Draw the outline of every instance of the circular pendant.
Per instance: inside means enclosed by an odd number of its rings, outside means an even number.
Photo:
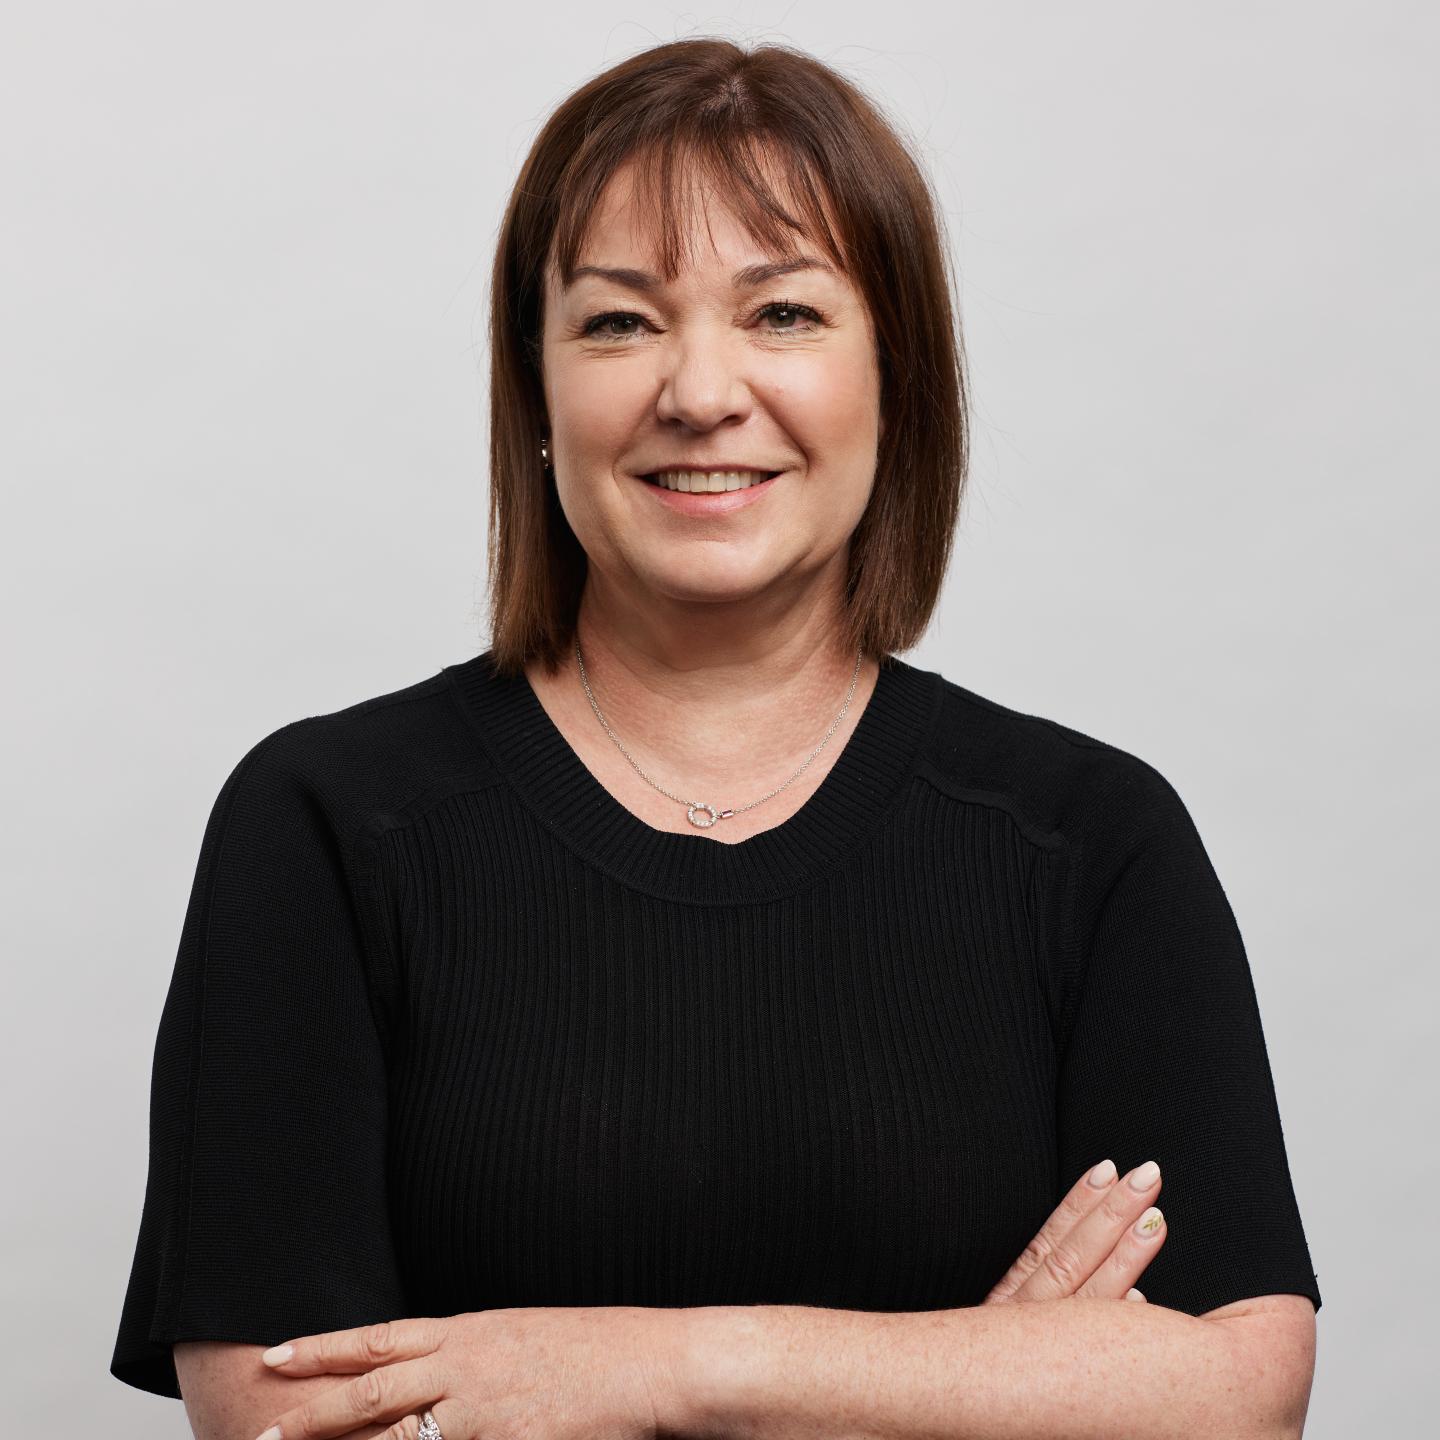
[[[700,828],[708,828],[717,822],[719,815],[715,807],[703,802],[691,803],[687,811],[689,822]],[[696,812],[708,812],[708,818],[700,818]]]

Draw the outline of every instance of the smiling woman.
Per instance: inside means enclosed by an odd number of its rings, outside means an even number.
[[[758,242],[723,194],[712,203],[696,179],[673,201],[633,159],[612,175],[588,220],[583,259],[567,272],[560,258],[547,268],[542,321],[541,379],[558,503],[587,557],[592,606],[603,603],[606,576],[621,572],[696,606],[723,602],[734,614],[772,586],[775,576],[809,567],[822,590],[839,591],[849,543],[870,501],[883,428],[880,365],[866,297],[851,279],[833,220],[823,220],[830,262],[802,252],[774,261],[756,260]],[[664,248],[653,226],[636,227],[635,219],[688,206],[687,252],[668,278],[648,269],[651,251]],[[625,483],[659,473],[673,477],[659,486]],[[766,189],[781,189],[782,179],[771,174]],[[853,648],[874,642],[856,633]]]
[[[596,591],[616,566],[688,603],[687,630],[715,615],[713,601],[748,606],[783,572],[809,571],[811,592],[828,592],[839,630],[820,647],[840,675],[857,649],[876,656],[913,647],[924,631],[944,577],[968,467],[967,387],[946,244],[927,180],[893,125],[858,89],[810,56],[776,45],[745,53],[723,41],[696,41],[645,51],[584,85],[549,119],[519,175],[500,233],[491,324],[492,650],[502,672],[524,667],[542,685],[567,652],[587,583]],[[741,502],[662,503],[623,482],[662,471],[760,471],[778,478]],[[723,535],[695,520],[735,514]],[[550,467],[537,466],[537,437],[549,436]]]
[[[1290,1436],[1303,1422],[1320,1299],[1291,1182],[1256,998],[1239,929],[1183,801],[1157,769],[1114,745],[999,703],[895,655],[921,637],[940,593],[967,470],[965,373],[938,213],[919,167],[881,111],[834,71],[798,51],[692,40],[641,53],[581,87],[545,125],[514,185],[493,270],[489,648],[395,692],[282,727],[254,745],[224,782],[208,823],[155,1052],[150,1182],[112,1369],[126,1383],[185,1398],[203,1440],[275,1423],[280,1440],[387,1433],[455,1440],[711,1434]]]

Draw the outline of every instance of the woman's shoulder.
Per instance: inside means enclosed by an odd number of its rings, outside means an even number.
[[[353,833],[398,822],[438,791],[491,783],[497,776],[495,767],[456,703],[448,667],[415,681],[330,709],[294,718],[262,734],[234,761],[223,789],[295,798],[324,807],[336,831]]]
[[[1184,809],[1174,786],[1156,763],[1118,744],[1054,717],[1011,706],[937,673],[940,701],[937,721],[929,735],[921,764],[942,787],[961,798],[1002,803],[1039,833],[1065,836],[1120,824],[1130,826],[1147,818],[1172,823]]]

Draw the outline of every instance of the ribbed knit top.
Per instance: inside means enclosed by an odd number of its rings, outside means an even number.
[[[390,1318],[526,1305],[808,1304],[862,1310],[928,1310],[978,1304],[1089,1165],[1159,1161],[1168,1238],[1139,1282],[1151,1302],[1195,1314],[1263,1293],[1319,1294],[1294,1193],[1248,958],[1228,901],[1180,796],[1145,760],[1051,720],[1022,714],[892,656],[828,773],[795,815],[735,844],[645,824],[594,779],[523,677],[498,677],[486,652],[405,689],[281,727],[252,746],[221,786],[206,827],[153,1055],[148,1183],[110,1371],[131,1386],[178,1396],[170,1345],[181,1338],[263,1343]]]

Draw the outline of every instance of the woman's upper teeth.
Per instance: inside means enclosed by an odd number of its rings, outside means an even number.
[[[745,488],[768,478],[768,472],[752,470],[718,471],[666,470],[657,473],[657,481],[668,489],[686,492],[707,492],[714,493]]]

